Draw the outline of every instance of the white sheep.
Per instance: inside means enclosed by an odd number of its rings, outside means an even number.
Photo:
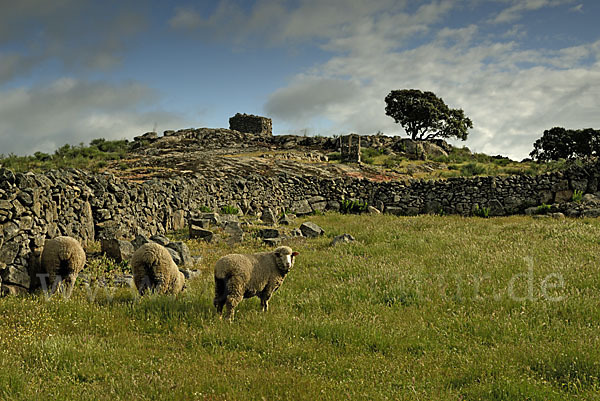
[[[147,290],[155,291],[159,293],[176,294],[180,292],[184,289],[185,278],[182,272],[180,272],[167,249],[163,246],[156,243],[146,243],[136,250],[131,259],[131,265],[133,273],[135,285],[140,295],[144,295]]]
[[[281,246],[270,252],[260,253],[247,255],[237,254],[226,255],[217,261],[214,269],[215,289],[215,297],[213,302],[218,314],[222,314],[224,306],[228,306],[226,316],[229,320],[233,319],[235,307],[245,298],[250,298],[256,296],[260,298],[263,312],[268,310],[268,302],[272,295],[281,285],[293,265],[298,252],[293,252],[291,248],[286,246]]]
[[[41,257],[41,265],[48,275],[49,281],[53,292],[58,290],[60,292],[64,291],[66,296],[70,297],[73,288],[78,275],[85,265],[86,259],[86,254],[79,242],[74,238],[66,236],[59,236],[46,241]]]

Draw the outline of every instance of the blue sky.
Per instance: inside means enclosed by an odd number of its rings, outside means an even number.
[[[596,0],[384,0],[354,1],[350,0],[162,1],[21,0],[0,2],[0,154],[31,154],[36,151],[51,152],[63,144],[89,143],[93,138],[130,139],[147,131],[201,127],[228,127],[228,118],[239,111],[272,117],[275,134],[302,133],[329,135],[351,132],[370,134],[379,131],[392,135],[404,135],[403,129],[384,113],[384,97],[393,89],[416,88],[435,92],[451,107],[462,108],[475,124],[467,142],[457,142],[476,151],[505,155],[518,159],[526,157],[544,130],[555,126],[600,128],[600,29],[596,26],[600,15],[600,3]]]

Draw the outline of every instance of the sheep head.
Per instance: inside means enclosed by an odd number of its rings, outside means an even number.
[[[299,253],[294,251],[289,247],[285,246],[281,246],[274,250],[274,254],[276,261],[278,267],[284,274],[290,271],[294,264],[295,258]]]

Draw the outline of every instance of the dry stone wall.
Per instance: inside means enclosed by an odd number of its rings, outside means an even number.
[[[416,215],[422,213],[436,213],[470,215],[475,207],[488,207],[491,215],[522,214],[528,207],[570,200],[575,190],[590,194],[597,193],[600,176],[600,162],[593,161],[584,166],[574,166],[566,171],[534,176],[456,178],[443,181],[376,182],[352,178],[325,179],[281,173],[270,177],[251,175],[243,179],[230,179],[223,177],[208,179],[200,177],[153,180],[140,184],[120,180],[109,174],[96,174],[72,169],[35,174],[15,174],[9,170],[0,169],[0,281],[3,294],[25,292],[36,286],[37,262],[45,240],[60,235],[74,236],[84,243],[105,237],[133,238],[136,234],[153,235],[184,228],[204,205],[217,210],[226,205],[236,206],[245,213],[256,214],[268,206],[278,212],[289,211],[301,215],[318,211],[339,209],[341,199],[361,200],[386,212],[401,215]],[[573,208],[565,211],[572,215],[600,216],[600,204],[597,209]]]

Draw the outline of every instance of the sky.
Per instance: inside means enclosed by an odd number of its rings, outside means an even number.
[[[228,118],[239,112],[272,117],[274,134],[338,135],[347,133],[407,135],[385,112],[385,96],[393,89],[431,90],[452,108],[461,108],[474,124],[466,141],[451,141],[474,151],[520,159],[527,157],[535,140],[551,127],[600,129],[600,1],[596,0],[241,0],[190,1],[118,0],[0,0],[0,154],[30,155],[37,151],[50,152],[65,144],[87,144],[95,138],[129,139],[147,132],[199,127],[228,127]]]

